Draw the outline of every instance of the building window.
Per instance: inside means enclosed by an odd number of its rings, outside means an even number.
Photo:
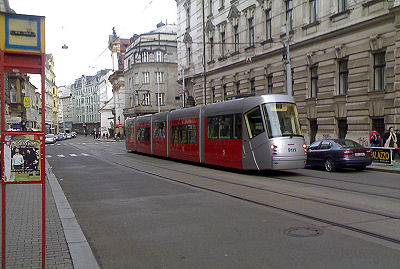
[[[157,98],[157,105],[165,105],[165,93],[158,93],[156,94]]]
[[[187,47],[187,60],[189,66],[191,63],[191,48],[189,47]]]
[[[161,51],[156,51],[155,56],[156,56],[155,59],[156,62],[164,62],[164,53]]]
[[[140,102],[139,101],[139,95],[137,92],[135,95],[135,105],[138,106]]]
[[[348,59],[339,61],[339,94],[347,94],[348,90]]]
[[[271,73],[269,76],[268,74],[267,81],[267,92],[268,94],[272,94],[273,88],[273,76]]]
[[[385,68],[386,64],[385,59],[385,52],[382,52],[374,54],[374,90],[377,91],[384,90],[385,88]]]
[[[248,22],[249,30],[248,28],[249,34],[249,46],[254,46],[254,19],[249,17]]]
[[[209,0],[209,14],[212,15],[213,13],[213,0]]]
[[[220,9],[224,8],[224,4],[225,0],[221,0],[219,1],[220,3]]]
[[[317,0],[309,0],[309,7],[310,15],[310,19],[309,23],[313,23],[317,21]]]
[[[240,93],[240,82],[236,82],[236,94],[239,95]]]
[[[315,98],[317,97],[318,89],[318,79],[317,66],[312,66],[311,68],[310,66],[311,83],[311,89],[310,96],[311,98]]]
[[[149,62],[149,53],[147,52],[142,52],[142,62]]]
[[[215,98],[215,87],[212,87],[212,102],[214,103],[216,101]]]
[[[156,72],[156,83],[164,83],[164,73],[162,72]]]
[[[239,34],[238,25],[235,25],[234,28],[234,40],[235,52],[239,52]]]
[[[209,38],[210,44],[210,61],[212,61],[214,57],[214,42],[213,37],[211,37]]]
[[[347,10],[347,0],[338,0],[338,10],[339,14],[341,12],[343,12]]]
[[[223,85],[223,100],[226,100],[227,96],[227,86],[225,85]]]
[[[221,56],[224,57],[225,57],[225,42],[226,44],[225,39],[225,32],[221,32]]]
[[[287,23],[289,27],[289,31],[292,31],[293,29],[293,1],[291,0],[286,0],[286,23]]]
[[[150,83],[149,72],[143,72],[143,84],[149,84]]]
[[[266,23],[266,38],[267,40],[272,39],[272,13],[271,9],[267,9],[266,11],[265,9]]]
[[[138,85],[139,83],[139,74],[137,73],[135,73],[135,84]]]
[[[150,93],[148,92],[144,94],[144,99],[143,102],[144,100],[143,104],[146,105],[150,105]]]
[[[250,91],[252,95],[255,95],[256,93],[255,83],[255,79],[253,77],[250,81]]]
[[[189,28],[190,28],[190,7],[188,2],[186,9],[186,24],[187,22],[186,27]]]

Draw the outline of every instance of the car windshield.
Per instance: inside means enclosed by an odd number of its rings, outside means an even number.
[[[362,146],[358,143],[352,140],[346,139],[338,139],[333,141],[335,141],[335,143],[336,143],[343,147],[344,148],[362,148]]]
[[[296,105],[292,103],[268,103],[263,105],[263,109],[267,130],[269,137],[294,136],[303,136],[303,134],[300,127],[299,118]]]
[[[54,137],[54,134],[49,134],[45,135],[46,138],[50,138]]]

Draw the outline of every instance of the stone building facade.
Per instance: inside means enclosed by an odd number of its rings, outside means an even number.
[[[99,113],[100,105],[99,98],[98,83],[104,72],[108,72],[108,70],[103,70],[98,72],[93,76],[88,76],[82,75],[82,78],[76,79],[75,83],[71,85],[71,89],[73,110],[73,130],[82,133],[89,133],[94,130],[99,131],[100,127],[100,111]]]
[[[285,44],[287,21],[289,28],[290,60],[292,75],[293,95],[298,105],[302,129],[308,143],[320,138],[348,138],[369,146],[368,136],[373,127],[383,134],[391,125],[400,130],[400,0],[362,0],[358,1],[342,0],[323,1],[319,0],[214,0],[205,1],[176,0],[178,11],[178,64],[185,68],[185,84],[189,95],[193,97],[196,104],[211,103],[241,96],[269,94],[286,94],[286,76],[285,71],[287,60]]]
[[[126,96],[124,113],[125,117],[135,116],[173,110],[179,108],[182,101],[181,97],[182,91],[182,87],[177,83],[178,77],[176,30],[176,25],[166,25],[160,22],[156,29],[150,32],[139,35],[136,35],[131,38],[131,43],[126,50],[124,64],[124,75],[126,92]]]

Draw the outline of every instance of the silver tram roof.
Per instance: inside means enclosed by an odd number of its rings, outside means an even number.
[[[201,108],[203,108],[204,116],[219,114],[221,115],[226,114],[240,113],[245,112],[253,108],[258,105],[265,103],[295,103],[295,99],[291,96],[280,94],[268,94],[270,95],[265,95],[242,98],[226,101],[192,107],[186,108],[182,108],[170,111],[170,119],[173,120],[179,118],[187,118],[191,116],[198,115]],[[127,118],[126,120],[129,121],[135,118],[139,120],[139,122],[143,121],[147,121],[149,117],[153,116],[153,118],[160,119],[166,118],[167,112],[158,113],[145,115],[134,117]]]

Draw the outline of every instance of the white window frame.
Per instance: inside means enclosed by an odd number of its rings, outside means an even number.
[[[156,58],[155,56],[155,61],[158,62],[164,62],[164,53],[161,51],[156,51],[155,54]]]
[[[143,105],[151,105],[150,94],[150,92],[146,92],[148,93],[144,93],[144,100]]]
[[[139,74],[137,73],[135,73],[135,85],[139,85],[140,79],[139,78]]]
[[[162,84],[163,82],[164,84],[164,72],[155,72],[156,79],[156,83]]]
[[[143,74],[143,84],[150,84],[150,77],[149,72],[145,72],[141,73]]]
[[[165,105],[165,93],[156,93],[157,101],[157,105]]]
[[[142,59],[141,59],[143,63],[148,62],[149,62],[149,52],[145,51],[143,51],[141,57],[142,55]]]

